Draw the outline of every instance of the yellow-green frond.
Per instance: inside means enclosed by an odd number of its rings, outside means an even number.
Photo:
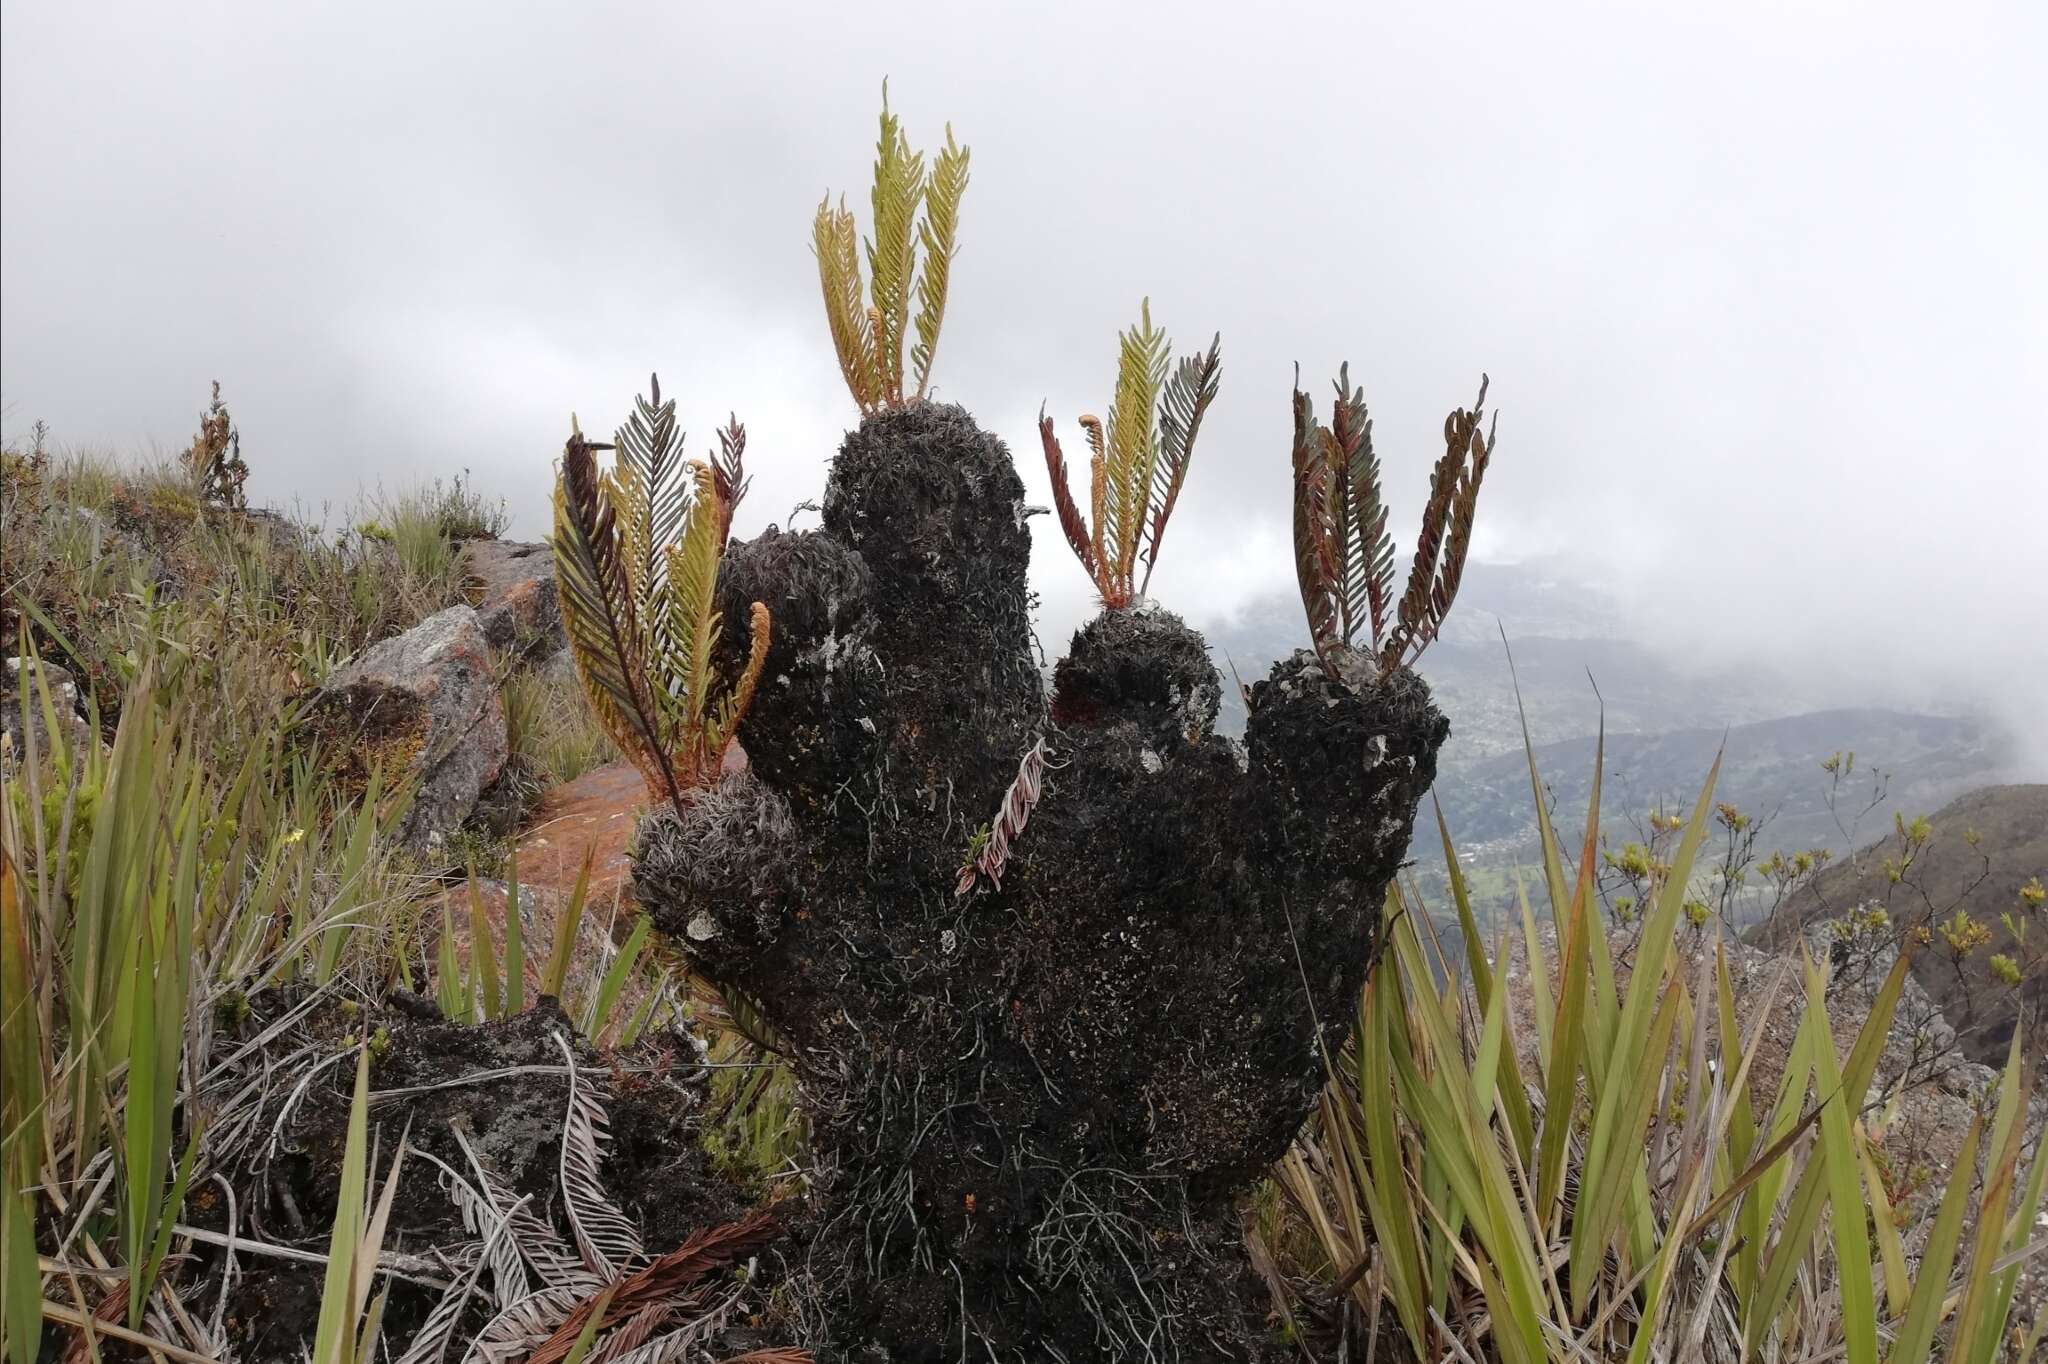
[[[1092,540],[1091,547],[1093,561],[1098,567],[1105,563],[1105,510],[1108,499],[1108,458],[1102,421],[1092,414],[1083,414],[1080,419],[1091,453],[1090,478],[1090,518]]]
[[[813,241],[828,323],[845,382],[863,414],[878,408],[881,398],[876,382],[877,365],[874,335],[863,299],[857,230],[853,214],[842,205],[834,210],[829,195],[821,203],[814,221]]]
[[[925,397],[945,308],[951,260],[955,251],[959,209],[969,178],[969,149],[956,144],[950,125],[946,128],[946,146],[935,158],[925,195],[925,215],[919,229],[923,253],[922,272],[918,282],[919,310],[916,324],[919,338],[913,352],[917,398]]]
[[[828,195],[813,220],[813,251],[818,260],[828,319],[844,377],[864,415],[925,398],[947,300],[961,202],[968,182],[969,150],[958,143],[948,125],[945,146],[928,166],[925,154],[912,148],[898,119],[889,109],[885,82],[870,193],[872,235],[864,240],[867,293],[863,303],[861,253],[853,218],[843,203],[835,210]],[[906,395],[905,347],[914,366],[913,387]],[[911,307],[914,294],[918,307],[913,344]]]
[[[1140,324],[1120,334],[1118,380],[1108,419],[1108,466],[1104,513],[1109,522],[1109,567],[1125,600],[1150,499],[1158,456],[1156,409],[1168,371],[1168,338],[1151,323],[1148,298],[1142,303]]]
[[[755,696],[771,642],[772,622],[768,608],[762,602],[754,602],[750,612],[750,644],[749,655],[740,677],[730,692],[720,701],[716,724],[709,737],[712,756],[721,763],[725,750],[735,737]]]
[[[871,306],[876,316],[876,350],[884,402],[902,402],[903,351],[915,262],[917,212],[924,196],[925,171],[923,154],[912,151],[898,121],[888,108],[885,87],[871,195],[873,234],[867,245]]]
[[[708,465],[693,461],[694,493],[681,540],[669,548],[668,655],[664,660],[678,733],[702,728],[709,713],[708,693],[713,671],[712,655],[718,639],[720,622],[714,603],[720,552],[720,517],[713,473]]]

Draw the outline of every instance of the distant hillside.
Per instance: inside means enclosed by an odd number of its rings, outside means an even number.
[[[1567,823],[1582,821],[1592,764],[1593,737],[1604,719],[1608,739],[1602,822],[1621,841],[1654,806],[1688,808],[1725,732],[1728,744],[1720,797],[1755,815],[1775,814],[1761,841],[1766,849],[1824,848],[1840,855],[1888,826],[1893,813],[1924,814],[1963,791],[2006,776],[2007,738],[1986,720],[1874,708],[1842,708],[1839,698],[1767,669],[1722,667],[1696,658],[1678,660],[1633,641],[1627,611],[1597,586],[1573,581],[1553,562],[1472,564],[1444,637],[1427,650],[1420,667],[1453,726],[1435,788],[1461,852],[1474,867],[1528,863],[1535,852],[1535,827],[1523,750],[1522,711],[1553,799]],[[1308,642],[1299,604],[1291,596],[1277,596],[1205,631],[1226,686],[1219,730],[1240,733],[1245,717],[1230,671],[1248,683],[1264,676],[1272,660]],[[1819,764],[1838,750],[1857,754],[1856,771],[1837,792],[1840,821],[1825,802],[1830,780]],[[1434,820],[1420,820],[1415,855],[1426,876],[1439,860]],[[1879,771],[1889,774],[1884,800],[1865,813]]]
[[[1840,709],[1778,718],[1726,729],[1726,750],[1716,797],[1752,814],[1772,816],[1763,841],[1771,848],[1837,850],[1890,826],[1893,812],[1922,815],[1996,770],[2002,746],[1998,734],[1980,722],[1874,709]],[[1719,728],[1688,728],[1660,734],[1608,734],[1602,792],[1602,825],[1622,839],[1654,808],[1688,812],[1724,738]],[[1447,770],[1437,782],[1437,795],[1461,852],[1477,863],[1532,860],[1537,838],[1525,754],[1516,750]],[[1590,791],[1596,740],[1587,736],[1537,747],[1537,764],[1563,823],[1581,823]],[[1829,779],[1820,762],[1839,749],[1864,755],[1838,795],[1834,812],[1828,806]],[[1891,774],[1884,799],[1855,822],[1874,794],[1872,767]]]
[[[1748,937],[1769,946],[1785,942],[1797,929],[1837,917],[1852,907],[1872,902],[1885,904],[1894,924],[1902,930],[1964,910],[1991,931],[1992,940],[1968,955],[1958,974],[1938,939],[1915,956],[1914,975],[1963,1034],[1974,1060],[2001,1063],[2019,1003],[2026,999],[2037,1016],[2048,1004],[2048,906],[2027,907],[2020,893],[2032,877],[2048,880],[2048,784],[1984,787],[1957,798],[1927,818],[1931,832],[1900,882],[1894,883],[1885,861],[1899,858],[1902,840],[1893,832],[1825,870]],[[2008,953],[2023,961],[2001,919],[2008,913],[2025,928],[2036,965],[2020,991],[1998,985],[1987,964],[1994,953]]]
[[[1594,733],[1604,704],[1608,731],[1643,733],[1748,722],[1823,708],[1831,698],[1754,668],[1737,670],[1688,659],[1684,667],[1631,639],[1626,614],[1597,588],[1568,581],[1541,563],[1471,565],[1443,637],[1425,653],[1420,669],[1455,727],[1441,760],[1448,767],[1522,749],[1515,693],[1517,675],[1533,738],[1542,743]],[[1253,605],[1233,621],[1203,625],[1226,691],[1219,729],[1240,732],[1245,714],[1231,684],[1231,665],[1246,684],[1264,676],[1272,661],[1308,643],[1299,601],[1284,593]],[[1511,675],[1503,632],[1512,648],[1515,670]]]

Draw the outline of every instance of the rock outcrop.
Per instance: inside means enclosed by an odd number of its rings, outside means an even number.
[[[327,677],[308,712],[309,726],[344,789],[366,786],[372,768],[382,768],[387,791],[402,780],[414,782],[414,796],[395,833],[406,847],[427,851],[461,828],[483,791],[499,778],[508,758],[507,720],[478,613],[461,604],[432,615],[408,631],[377,644]]]
[[[565,647],[552,552],[546,544],[485,539],[465,541],[457,564],[485,639],[492,647],[525,659],[544,659]]]
[[[48,758],[52,750],[50,732],[43,706],[45,689],[51,710],[66,743],[75,747],[91,737],[76,679],[68,670],[45,661],[41,666],[42,682],[39,686],[27,660],[18,657],[5,659],[0,676],[0,753],[8,764],[24,762],[32,745],[40,761]]]
[[[1289,1358],[1263,1327],[1266,1300],[1245,1254],[1232,1199],[1283,1151],[1310,1108],[1361,987],[1385,895],[1449,726],[1413,673],[1339,681],[1303,652],[1253,688],[1245,745],[1212,734],[1221,685],[1199,635],[1157,608],[1107,612],[1076,635],[1048,703],[1028,615],[1026,506],[1008,451],[958,407],[917,404],[869,419],[846,439],[831,472],[818,533],[771,532],[727,549],[718,598],[729,622],[760,600],[774,613],[773,650],[742,736],[750,769],[642,823],[633,868],[639,902],[706,973],[751,997],[792,1048],[820,1166],[812,1290],[843,1357],[1109,1360]],[[730,629],[721,644],[730,677],[746,641]]]

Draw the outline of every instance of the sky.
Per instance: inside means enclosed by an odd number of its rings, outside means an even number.
[[[41,418],[59,443],[163,453],[185,444],[216,378],[241,429],[253,499],[344,517],[357,499],[463,473],[508,504],[518,534],[538,539],[569,414],[606,431],[657,370],[700,454],[730,411],[748,425],[754,483],[741,534],[819,495],[829,455],[856,415],[832,357],[808,237],[820,197],[845,191],[863,219],[882,80],[915,145],[940,144],[947,121],[974,156],[934,388],[1011,443],[1034,502],[1049,500],[1034,424],[1042,403],[1078,450],[1077,415],[1107,406],[1118,335],[1144,299],[1183,352],[1222,332],[1224,377],[1152,587],[1199,625],[1276,607],[1291,590],[1287,472],[1295,366],[1322,404],[1341,361],[1367,394],[1401,543],[1411,532],[1446,414],[1489,374],[1501,439],[1480,507],[1480,556],[1558,561],[1627,604],[1629,633],[1705,668],[1756,657],[1864,701],[1996,709],[2015,729],[2020,772],[2048,778],[2048,577],[2041,554],[2048,482],[2033,426],[2048,385],[2048,5],[1871,3],[1279,5],[646,5],[1,3],[0,20],[0,426],[15,439]],[[1042,635],[1056,642],[1091,610],[1088,585],[1048,517],[1035,520]]]

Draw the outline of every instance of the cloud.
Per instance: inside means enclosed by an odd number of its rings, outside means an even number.
[[[2048,491],[2031,405],[2048,388],[2047,99],[2033,69],[2048,20],[2023,0],[1929,12],[1901,4],[1340,7],[1104,6],[579,6],[545,14],[496,6],[41,6],[0,7],[0,388],[10,432],[42,417],[65,439],[130,447],[179,441],[218,377],[243,429],[257,496],[313,504],[467,469],[536,534],[568,412],[603,429],[657,368],[701,443],[732,409],[751,430],[757,525],[812,495],[851,412],[829,351],[806,240],[809,215],[829,186],[861,206],[880,77],[926,146],[948,117],[976,154],[938,386],[1010,441],[1042,502],[1033,423],[1041,400],[1063,423],[1108,401],[1116,335],[1145,297],[1184,350],[1223,332],[1226,377],[1154,587],[1196,619],[1222,617],[1287,584],[1286,402],[1296,363],[1319,397],[1342,359],[1365,386],[1404,534],[1423,495],[1442,417],[1490,372],[1503,441],[1481,514],[1493,554],[1563,553],[1630,602],[1644,637],[1720,659],[1754,654],[1879,690],[2002,703],[2048,749],[2029,698],[2048,664],[2038,526]],[[1049,644],[1087,610],[1086,590],[1053,534],[1037,558]]]

